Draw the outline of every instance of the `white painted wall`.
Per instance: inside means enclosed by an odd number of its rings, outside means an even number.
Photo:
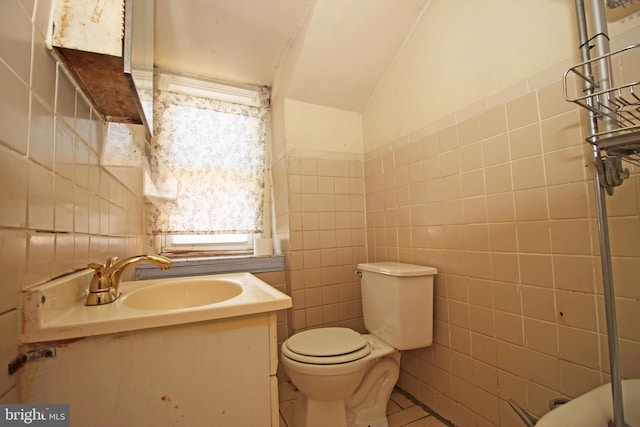
[[[364,144],[365,152],[453,113],[561,62],[578,55],[578,45],[574,2],[555,0],[433,0],[380,83],[363,114]],[[612,36],[639,25],[640,19],[637,14],[608,24]]]
[[[363,153],[362,136],[362,122],[360,113],[348,111],[306,103],[290,99],[285,99],[285,134],[287,151],[298,149],[336,152],[345,153]]]

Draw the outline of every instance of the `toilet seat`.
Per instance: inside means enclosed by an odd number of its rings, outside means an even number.
[[[371,352],[371,348],[367,341],[358,333],[348,328],[334,327],[312,329],[298,333],[289,338],[282,347],[282,353],[287,357],[296,361],[309,364],[326,365],[346,363],[361,359],[366,356]]]

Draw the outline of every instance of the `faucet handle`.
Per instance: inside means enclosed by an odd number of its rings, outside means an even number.
[[[104,265],[94,262],[88,263],[88,267],[95,270],[89,286],[89,293],[94,293],[99,292],[108,291],[109,287],[105,285],[104,277],[105,279],[105,269]]]
[[[88,267],[100,272],[103,272],[105,268],[105,266],[99,263],[93,262],[92,262],[88,264]]]

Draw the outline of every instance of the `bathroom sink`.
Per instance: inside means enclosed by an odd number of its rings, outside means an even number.
[[[154,285],[131,291],[121,297],[123,305],[134,309],[151,310],[169,310],[189,308],[213,304],[225,301],[235,297],[242,293],[242,285],[230,280],[195,277],[188,281],[177,281]]]
[[[121,282],[120,287],[122,295],[112,303],[95,306],[85,306],[86,295],[94,270],[90,268],[23,291],[23,319],[21,342],[29,343],[61,340],[138,330],[251,315],[290,308],[292,304],[291,298],[249,273],[234,273]]]

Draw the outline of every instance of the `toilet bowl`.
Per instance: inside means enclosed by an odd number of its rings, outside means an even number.
[[[331,327],[305,331],[295,335],[282,345],[281,361],[289,378],[301,393],[296,406],[295,423],[296,427],[321,426],[360,426],[383,427],[388,425],[386,417],[386,406],[393,388],[398,378],[400,352],[371,334],[362,335],[348,328]]]
[[[433,334],[433,277],[437,272],[434,268],[393,262],[374,263],[359,264],[357,272],[361,277],[363,312],[364,324],[370,334],[361,334],[348,328],[330,327],[307,330],[293,335],[281,345],[282,366],[291,381],[300,391],[295,411],[295,427],[389,427],[385,409],[399,375],[400,351],[431,345]]]

